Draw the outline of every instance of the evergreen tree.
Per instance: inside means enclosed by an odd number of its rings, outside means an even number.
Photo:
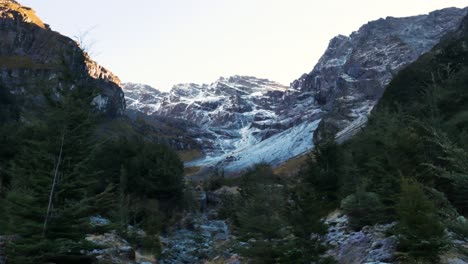
[[[346,214],[349,218],[349,224],[352,229],[358,230],[367,225],[373,225],[381,221],[382,221],[383,206],[381,202],[378,194],[371,192],[367,192],[362,189],[364,188],[359,188],[357,192],[353,194],[346,197],[341,203],[341,207]]]
[[[52,103],[50,110],[43,119],[38,119],[28,126],[21,135],[23,139],[19,153],[13,161],[8,173],[11,179],[11,188],[4,202],[6,210],[7,224],[7,233],[19,236],[7,245],[8,263],[41,263],[55,256],[71,254],[79,254],[86,230],[89,229],[88,218],[100,208],[104,208],[109,200],[108,191],[99,194],[95,194],[95,184],[96,174],[91,166],[90,159],[94,144],[92,139],[94,116],[89,106],[90,102],[90,94],[83,95],[80,89],[62,92],[62,100]]]
[[[411,180],[402,180],[400,201],[397,208],[398,216],[398,224],[397,229],[399,241],[398,249],[409,254],[411,258],[428,261],[436,263],[441,252],[446,249],[447,245],[444,228],[437,214],[437,210],[433,203],[427,198],[419,184]]]
[[[315,194],[325,203],[329,203],[329,207],[334,207],[338,201],[340,185],[340,179],[344,171],[344,165],[343,154],[337,144],[333,141],[328,141],[318,146],[309,158],[309,162],[306,170],[302,172],[303,176],[302,177],[303,184],[305,184],[314,190]]]

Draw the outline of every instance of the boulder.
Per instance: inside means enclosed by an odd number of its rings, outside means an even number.
[[[114,231],[113,232],[97,235],[87,235],[86,240],[98,245],[100,248],[87,253],[90,255],[95,256],[99,263],[105,263],[126,264],[135,263],[136,258],[136,254],[130,243],[121,237]]]
[[[349,221],[348,216],[341,214],[338,210],[328,216],[325,222],[329,225],[328,232],[324,239],[326,245],[332,247],[327,251],[326,255],[334,258],[340,263],[346,264],[379,263],[394,263],[397,241],[395,236],[386,237],[386,231],[393,227],[396,223],[383,225],[367,226],[358,231],[352,231],[349,227]]]

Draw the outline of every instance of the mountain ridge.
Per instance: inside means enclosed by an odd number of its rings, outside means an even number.
[[[189,166],[212,166],[228,172],[243,170],[257,163],[266,162],[274,166],[278,165],[293,157],[306,153],[319,143],[329,137],[336,137],[337,141],[342,142],[352,136],[366,124],[369,114],[382,95],[386,86],[397,72],[426,52],[439,42],[446,34],[457,29],[468,9],[446,8],[423,15],[399,18],[389,17],[368,22],[349,36],[339,35],[330,40],[328,48],[310,73],[303,74],[299,79],[293,81],[289,88],[259,97],[248,98],[244,95],[234,93],[230,95],[238,99],[234,104],[232,100],[227,102],[238,107],[224,109],[220,118],[220,111],[213,115],[213,111],[227,105],[225,100],[200,100],[194,108],[193,95],[208,87],[193,85],[180,85],[164,99],[159,100],[158,110],[151,114],[180,118],[201,125],[211,136],[197,139],[204,148],[206,158],[199,161],[188,163]],[[253,110],[240,107],[252,104],[262,106],[262,114],[247,117]],[[262,151],[254,151],[255,145],[261,143]],[[280,151],[278,144],[282,145],[285,151]],[[282,139],[281,144],[275,141]],[[251,156],[257,152],[257,157]]]

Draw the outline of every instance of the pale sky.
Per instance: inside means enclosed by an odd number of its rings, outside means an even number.
[[[271,79],[287,85],[304,73],[310,71],[323,53],[332,37],[339,34],[348,35],[369,21],[388,16],[398,17],[424,14],[434,10],[452,6],[461,7],[468,6],[468,0],[327,0],[323,1],[309,0],[81,0],[77,1],[55,0],[17,0],[24,5],[34,8],[41,19],[54,30],[71,37],[91,29],[86,42],[93,43],[91,50],[95,60],[115,73],[125,82],[135,82],[148,84],[162,90],[168,90],[176,83],[211,83],[221,76],[248,75]]]

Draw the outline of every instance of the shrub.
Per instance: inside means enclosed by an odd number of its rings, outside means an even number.
[[[350,195],[343,199],[341,203],[341,207],[348,216],[350,220],[350,227],[353,229],[358,230],[364,226],[368,225],[372,225],[378,223],[382,218],[383,206],[378,195],[376,193],[370,192],[359,191],[355,193]]]

